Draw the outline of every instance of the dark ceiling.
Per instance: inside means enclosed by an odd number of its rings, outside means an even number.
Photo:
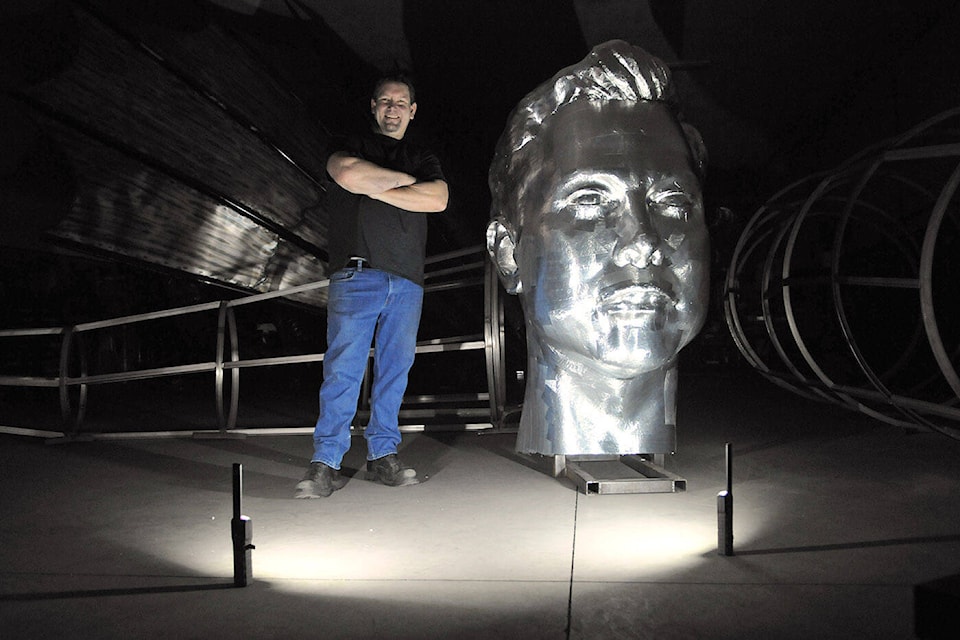
[[[363,126],[370,83],[380,72],[400,68],[414,72],[420,109],[412,134],[427,140],[441,154],[452,190],[451,207],[431,228],[431,253],[481,244],[488,211],[487,166],[508,112],[525,93],[602,42],[616,37],[643,47],[673,66],[686,119],[701,130],[710,154],[706,199],[709,210],[730,209],[734,228],[778,189],[812,172],[831,168],[858,151],[960,103],[960,4],[957,0],[772,2],[757,0],[349,0],[6,0],[0,12],[0,78],[4,90],[0,98],[0,195],[7,260],[18,251],[64,250],[147,265],[247,290],[269,290],[319,279],[325,275],[326,241],[320,177],[325,143],[331,133]],[[5,278],[24,276],[6,263]]]

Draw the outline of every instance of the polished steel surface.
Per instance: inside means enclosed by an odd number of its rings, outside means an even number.
[[[517,445],[518,451],[545,454],[671,453],[675,448],[676,356],[704,323],[708,295],[709,243],[700,190],[706,156],[699,134],[676,116],[668,67],[649,54],[620,40],[597,46],[582,62],[564,69],[528,95],[517,105],[499,142],[489,175],[493,202],[486,246],[507,292],[519,294],[525,315],[528,355],[527,383]]]

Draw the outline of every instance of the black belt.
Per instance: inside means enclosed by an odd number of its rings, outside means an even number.
[[[364,267],[368,268],[372,268],[370,264],[369,260],[359,257],[352,257],[345,262],[344,268],[353,268],[361,272]]]

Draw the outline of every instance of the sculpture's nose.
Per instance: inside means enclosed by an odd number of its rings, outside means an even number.
[[[651,224],[646,209],[645,199],[641,196],[634,194],[628,198],[628,202],[621,214],[617,224],[617,232],[618,238],[613,257],[616,265],[622,267],[629,264],[639,268],[647,268],[651,265],[658,266],[663,263],[663,254],[661,248],[661,239]]]

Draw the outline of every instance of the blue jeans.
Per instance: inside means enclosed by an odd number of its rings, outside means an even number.
[[[320,390],[320,410],[314,433],[314,454],[312,459],[338,470],[351,442],[350,427],[357,410],[357,403],[372,340],[375,335],[373,378],[371,393],[371,417],[364,433],[368,451],[367,460],[374,460],[396,452],[401,439],[398,423],[398,415],[407,383],[408,373],[414,361],[424,289],[413,281],[380,270],[346,268],[331,274],[329,287],[327,327],[327,347],[323,362],[323,380]]]

